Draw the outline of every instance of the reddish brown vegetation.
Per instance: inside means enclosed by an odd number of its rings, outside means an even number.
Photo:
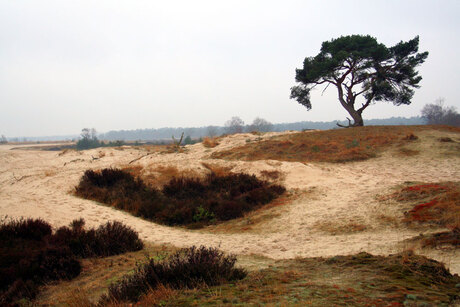
[[[114,169],[105,169],[98,172],[87,170],[76,188],[76,194],[82,197],[95,200],[118,208],[148,219],[168,225],[192,225],[197,227],[218,221],[223,221],[240,217],[246,212],[256,209],[270,202],[285,191],[284,187],[266,182],[246,174],[229,174],[222,177],[212,173],[204,178],[173,178],[160,190],[146,185],[141,179],[135,178],[126,171]]]
[[[241,160],[255,160],[272,159],[286,161],[298,161],[341,162],[365,160],[376,156],[381,150],[395,144],[401,145],[417,139],[413,132],[413,127],[400,126],[396,127],[392,126],[375,126],[371,127],[358,127],[350,129],[346,129],[322,131],[310,131],[288,135],[284,135],[273,139],[250,143],[240,147],[225,151],[213,153],[212,157],[217,158]],[[417,127],[419,130],[424,128]]]
[[[452,229],[460,226],[460,184],[456,182],[447,182],[445,183],[431,183],[414,185],[403,188],[389,196],[399,201],[416,203],[412,209],[406,213],[405,222],[428,222],[448,227]]]
[[[203,146],[207,147],[208,148],[213,148],[220,144],[219,143],[218,138],[214,137],[205,137],[203,140]]]

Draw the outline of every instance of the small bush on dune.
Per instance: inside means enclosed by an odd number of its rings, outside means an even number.
[[[87,170],[82,177],[79,184],[76,188],[76,194],[83,198],[95,200],[138,215],[144,216],[149,214],[146,208],[150,208],[158,211],[164,207],[162,196],[156,188],[147,187],[143,181],[137,179],[127,171],[115,169],[104,169],[98,172],[91,170]]]
[[[92,199],[118,208],[157,222],[169,225],[191,225],[195,227],[217,221],[223,221],[243,216],[243,213],[256,209],[262,205],[266,204],[285,192],[284,187],[259,180],[255,175],[237,174],[216,175],[212,173],[204,178],[187,178],[183,177],[173,178],[160,190],[146,185],[141,179],[137,179],[122,170],[106,169],[98,172],[87,170],[76,188],[76,194],[82,197]]]
[[[49,245],[48,238],[52,236],[50,224],[40,219],[19,219],[17,220],[3,221],[0,228],[0,305],[7,305],[21,298],[33,298],[38,291],[38,286],[46,281],[60,279],[69,279],[78,275],[81,269],[80,265],[67,246],[63,246]]]
[[[72,279],[80,274],[81,268],[78,258],[94,256],[107,256],[142,249],[143,244],[134,230],[118,222],[109,222],[96,229],[84,230],[84,219],[73,221],[70,227],[61,227],[53,234],[50,224],[40,219],[19,219],[17,220],[4,220],[0,225],[0,277],[0,305],[14,305],[17,300],[25,298],[33,298],[38,292],[38,287],[48,281],[63,279]]]
[[[236,260],[235,256],[225,256],[220,250],[213,248],[209,248],[202,246],[198,248],[194,246],[173,254],[169,259],[161,262],[156,262],[151,258],[147,264],[138,266],[134,274],[125,277],[117,283],[110,285],[108,295],[102,298],[101,302],[114,301],[128,301],[135,302],[144,294],[149,290],[165,286],[172,289],[197,288],[204,285],[211,286],[223,283],[223,282],[237,280],[244,278],[247,274],[245,270],[234,267]]]
[[[99,256],[106,256],[115,255],[131,251],[141,250],[144,246],[143,243],[138,236],[138,233],[131,228],[119,222],[115,221],[113,222],[108,222],[105,224],[100,226],[95,230],[96,244],[97,249],[95,250],[95,254]]]
[[[67,244],[71,250],[73,254],[83,258],[99,256],[103,257],[108,256],[115,255],[131,251],[136,251],[143,248],[143,244],[134,230],[127,226],[117,221],[107,223],[98,227],[97,229],[92,229],[86,230],[83,228],[84,224],[84,219],[72,221],[71,227],[61,227],[56,231],[55,235],[50,238],[50,241],[58,245],[63,245]]]

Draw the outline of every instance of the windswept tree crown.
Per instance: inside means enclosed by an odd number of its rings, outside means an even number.
[[[390,49],[371,36],[351,35],[323,42],[320,53],[314,57],[305,58],[302,69],[296,69],[296,81],[300,84],[291,88],[291,97],[309,109],[311,109],[310,90],[321,84],[333,85],[337,87],[339,100],[341,104],[353,118],[354,123],[348,126],[362,126],[363,122],[361,113],[374,101],[392,101],[395,105],[410,104],[414,92],[413,88],[418,88],[422,78],[415,69],[419,64],[423,63],[428,56],[428,52],[418,53],[419,37],[417,36],[413,39],[406,42],[401,41]],[[364,98],[360,107],[355,106],[360,95]]]

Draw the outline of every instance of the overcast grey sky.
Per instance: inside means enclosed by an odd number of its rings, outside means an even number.
[[[460,62],[458,55],[460,48],[460,1],[400,1],[394,0],[368,1],[198,1],[128,1],[0,0],[0,133],[9,137],[78,134],[83,127],[94,127],[99,131],[126,129],[220,125],[233,116],[240,116],[247,124],[258,116],[275,123],[307,120],[322,121],[345,119],[346,113],[338,103],[335,88],[330,87],[323,96],[318,89],[312,96],[313,109],[309,111],[290,98],[290,87],[294,85],[295,68],[301,68],[304,57],[317,55],[323,41],[349,34],[370,34],[388,46],[420,36],[420,51],[430,51],[429,57],[419,70],[423,80],[410,105],[397,107],[386,103],[371,106],[364,113],[364,119],[419,115],[424,104],[433,102],[439,97],[445,97],[445,104],[460,107],[459,80]]]

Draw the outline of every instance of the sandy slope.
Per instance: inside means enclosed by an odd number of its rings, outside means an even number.
[[[253,162],[213,160],[208,158],[213,151],[244,144],[248,139],[255,140],[256,136],[249,134],[241,134],[225,138],[217,148],[208,149],[199,144],[188,146],[185,153],[171,154],[155,153],[134,162],[148,170],[159,166],[172,165],[184,170],[189,169],[200,172],[206,171],[201,162],[215,163],[233,167],[233,171],[260,174],[260,170],[280,170],[285,176],[284,185],[298,196],[291,203],[270,209],[275,217],[254,225],[247,231],[235,233],[201,230],[195,231],[158,225],[96,203],[73,196],[72,190],[85,170],[90,168],[97,169],[124,165],[146,153],[133,148],[115,149],[99,149],[82,152],[73,151],[65,153],[25,150],[11,150],[12,146],[0,145],[0,216],[21,217],[41,217],[49,221],[56,227],[69,224],[75,218],[84,217],[90,227],[112,220],[118,220],[130,225],[138,231],[143,239],[157,243],[169,243],[179,247],[202,244],[218,246],[225,251],[240,254],[258,254],[279,259],[300,256],[327,256],[365,251],[375,254],[398,253],[409,246],[401,241],[420,234],[420,229],[408,229],[398,222],[402,216],[402,206],[391,201],[383,202],[378,200],[378,196],[389,192],[391,188],[406,181],[460,181],[460,157],[456,156],[440,156],[436,158],[423,152],[431,150],[432,145],[422,142],[420,146],[426,146],[420,155],[402,158],[387,152],[383,156],[363,162],[340,164],[308,164],[267,160]],[[452,250],[425,250],[420,252],[447,263],[453,272],[460,273],[460,257]],[[263,137],[269,137],[274,134],[268,134]]]

